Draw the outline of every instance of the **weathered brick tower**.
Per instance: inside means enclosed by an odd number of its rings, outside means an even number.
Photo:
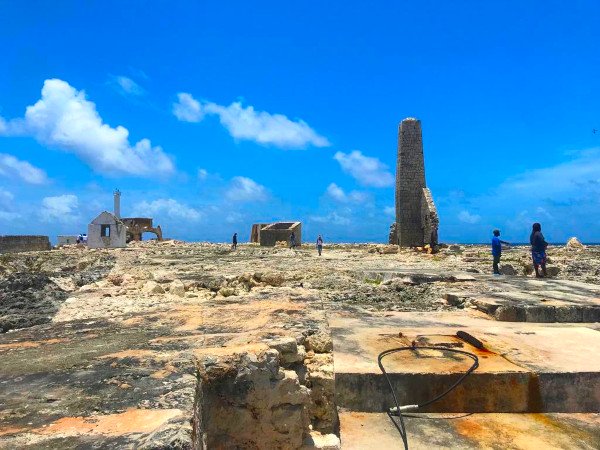
[[[422,246],[426,244],[437,245],[438,217],[430,191],[426,187],[421,125],[419,120],[412,118],[407,118],[402,121],[399,127],[396,178],[396,221],[392,225],[389,238],[390,242],[404,247],[417,246]]]

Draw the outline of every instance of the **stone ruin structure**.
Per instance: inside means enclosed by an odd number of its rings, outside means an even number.
[[[109,212],[104,211],[93,220],[88,226],[88,248],[115,248],[126,247],[126,226],[117,216]]]
[[[156,235],[158,241],[163,241],[162,230],[159,224],[156,228],[153,225],[153,218],[121,218],[127,229],[127,242],[134,241],[142,241],[142,233],[148,232],[152,233]]]
[[[48,236],[32,235],[7,235],[3,236],[0,236],[0,253],[11,253],[35,251],[45,251],[51,249],[50,241]]]
[[[399,127],[395,198],[396,218],[390,228],[389,243],[407,247],[417,247],[429,244],[433,247],[438,244],[438,234],[439,220],[436,208],[430,190],[426,187],[421,124],[420,120],[413,118],[407,118],[402,121]]]
[[[269,225],[269,223],[256,223],[258,224],[253,224],[252,227],[250,237],[250,242],[253,243],[260,243],[260,234],[261,230]]]
[[[58,246],[71,245],[77,244],[77,238],[79,238],[75,235],[58,235],[57,240],[57,244]]]
[[[251,232],[250,242],[258,243],[262,246],[275,246],[277,242],[282,241],[289,242],[292,231],[295,235],[296,245],[301,245],[301,222],[274,222],[276,223],[264,224],[253,224]]]
[[[129,218],[121,218],[120,207],[120,201],[121,193],[118,189],[114,191],[114,215],[124,223],[126,228],[126,242],[135,241],[141,241],[143,233],[149,232],[155,234],[159,242],[163,240],[162,230],[160,225],[154,227],[152,218],[143,217]]]

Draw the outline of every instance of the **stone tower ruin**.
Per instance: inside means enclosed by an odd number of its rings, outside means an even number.
[[[414,118],[408,118],[403,120],[399,126],[395,198],[396,218],[390,229],[389,242],[405,247],[429,245],[433,246],[437,245],[439,220],[431,193],[426,186],[421,125],[421,121]]]

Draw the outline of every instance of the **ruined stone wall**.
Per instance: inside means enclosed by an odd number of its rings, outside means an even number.
[[[126,234],[127,228],[124,223],[112,214],[105,211],[93,220],[88,226],[88,248],[115,248],[126,247]],[[101,230],[103,226],[110,226],[110,236],[102,236]]]
[[[304,344],[298,344],[296,337],[275,337],[266,344],[247,345],[232,355],[198,355],[198,383],[194,413],[194,447],[203,450],[220,449],[298,449],[315,450],[322,447],[314,445],[314,439],[327,435],[339,443],[334,434],[339,427],[334,398],[335,393],[333,369],[332,341],[328,333],[319,332],[299,340]],[[339,449],[339,444],[326,448]]]
[[[402,246],[420,246],[424,244],[421,204],[424,188],[426,188],[422,139],[421,122],[413,118],[407,118],[402,121],[399,128],[397,168],[396,177],[396,217],[398,244]]]
[[[57,241],[57,246],[77,244],[77,236],[75,235],[59,235]]]
[[[397,223],[395,222],[391,224],[388,239],[388,243],[391,245],[398,245]]]
[[[0,236],[0,253],[10,253],[34,251],[43,251],[51,249],[50,241],[48,236],[20,235],[16,235],[12,236]]]
[[[427,187],[422,190],[421,210],[423,229],[424,244],[430,244],[432,247],[438,244],[438,236],[439,220],[436,207],[431,193]]]
[[[302,240],[301,231],[301,223],[296,223],[288,228],[276,228],[277,223],[274,223],[260,230],[259,241],[261,246],[275,246],[277,241],[284,241],[289,243],[291,234],[293,231],[295,235],[296,245],[301,245]]]
[[[250,242],[253,243],[260,243],[260,233],[262,229],[269,225],[270,224],[264,223],[256,223],[258,224],[253,224],[252,227],[250,235]]]

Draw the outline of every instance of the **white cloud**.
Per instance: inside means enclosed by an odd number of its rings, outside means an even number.
[[[21,215],[17,213],[6,211],[0,211],[0,220],[8,222],[12,221],[21,217]]]
[[[233,178],[229,187],[225,194],[227,199],[234,201],[265,201],[268,197],[267,189],[253,180],[246,177],[238,176]]]
[[[0,175],[16,177],[20,178],[24,181],[31,184],[44,184],[47,180],[47,176],[45,172],[26,161],[22,161],[11,155],[0,153]]]
[[[0,207],[2,207],[2,210],[0,210],[0,221],[4,221],[9,222],[16,219],[20,218],[22,216],[18,213],[13,212],[10,210],[14,209],[14,195],[10,191],[0,188]]]
[[[112,76],[111,79],[112,83],[116,86],[121,93],[130,95],[139,96],[144,95],[145,92],[143,88],[133,80],[125,76]]]
[[[153,147],[148,139],[142,139],[132,146],[129,141],[129,131],[121,126],[113,128],[105,124],[96,110],[96,104],[86,99],[84,91],[78,91],[66,82],[58,79],[49,79],[44,82],[40,99],[33,105],[27,107],[24,119],[19,119],[8,122],[4,128],[4,134],[15,135],[31,135],[39,142],[77,155],[97,172],[110,175],[129,175],[142,176],[165,175],[174,173],[174,164],[158,145]]]
[[[217,115],[221,123],[235,139],[250,140],[265,145],[275,145],[283,148],[300,149],[312,145],[318,147],[325,147],[331,145],[327,139],[320,135],[301,119],[291,120],[283,114],[273,114],[263,111],[256,111],[253,106],[244,107],[241,102],[233,102],[228,107],[209,102],[202,103],[194,99],[190,93],[178,93],[178,101],[173,106],[173,112],[179,120],[190,122],[200,122],[205,114]]]
[[[536,210],[536,214],[547,219],[553,219],[553,218],[552,214],[549,213],[546,208],[541,207],[537,207]]]
[[[198,169],[198,174],[197,172],[198,179],[202,180],[206,180],[208,177],[208,171],[204,169]]]
[[[180,121],[191,122],[200,122],[204,116],[204,112],[202,106],[199,101],[195,100],[191,94],[187,93],[177,93],[178,101],[173,104],[173,113]]]
[[[462,222],[470,224],[473,224],[478,223],[481,219],[482,218],[478,215],[469,213],[468,211],[464,210],[458,214],[458,219]]]
[[[237,223],[241,222],[243,220],[244,216],[237,212],[233,211],[228,213],[225,217],[225,221],[230,224]]]
[[[11,192],[6,190],[2,188],[0,188],[0,205],[5,207],[11,205],[13,200],[14,200],[14,196]]]
[[[269,196],[267,189],[262,185],[251,179],[246,177],[233,177],[225,195],[229,200],[236,201],[265,201]]]
[[[330,145],[329,141],[315,132],[307,123],[301,120],[293,121],[281,114],[272,114],[262,111],[255,111],[252,106],[245,107],[239,102],[235,102],[226,107],[211,103],[205,106],[206,112],[218,115],[221,123],[235,139],[251,140],[261,144],[274,145],[286,148],[303,148],[309,145],[320,147],[325,147]]]
[[[481,223],[506,231],[506,238],[511,241],[527,241],[532,223],[541,222],[549,240],[562,241],[574,235],[586,242],[597,242],[599,238],[597,225],[600,219],[600,147],[566,154],[569,160],[552,166],[525,171],[508,178],[490,190],[474,195],[462,195],[452,194],[440,199],[438,206],[442,221],[444,221],[444,234],[448,233],[454,239],[470,241],[480,241],[487,238],[488,227],[481,227],[479,233],[473,228],[464,228],[464,224],[473,219],[470,214],[459,217],[462,211],[476,211]]]
[[[77,211],[79,204],[77,195],[66,194],[65,195],[48,197],[43,198],[42,203],[42,207],[40,211],[41,216],[44,221],[49,222],[57,221],[60,222],[70,222],[78,217]]]
[[[334,155],[334,159],[339,163],[343,171],[348,173],[363,185],[377,187],[386,187],[394,185],[394,176],[388,171],[388,167],[376,158],[363,155],[360,151],[355,150],[348,154],[339,151]]]
[[[312,222],[319,223],[324,223],[332,225],[350,225],[351,221],[348,217],[341,215],[334,211],[330,213],[325,216],[310,216],[309,218]]]
[[[332,182],[328,187],[326,191],[327,195],[339,202],[344,203],[352,202],[353,203],[363,203],[368,200],[369,197],[367,193],[356,191],[352,191],[347,194],[339,186]]]
[[[133,216],[149,217],[153,217],[157,223],[160,223],[160,217],[166,217],[172,219],[181,219],[193,221],[199,221],[202,217],[202,213],[195,209],[181,203],[173,199],[158,199],[150,202],[146,201],[140,202],[134,209]]]
[[[499,186],[498,192],[508,192],[510,197],[516,193],[520,196],[527,196],[552,198],[553,197],[577,196],[587,189],[592,188],[600,184],[600,149],[595,148],[580,152],[575,159],[555,166],[528,171],[511,178]]]

